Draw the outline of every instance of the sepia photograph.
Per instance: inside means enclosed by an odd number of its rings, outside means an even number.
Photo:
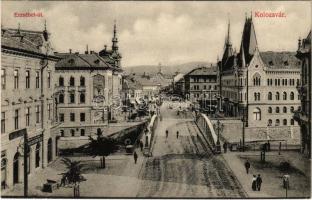
[[[67,199],[94,198],[146,199],[150,198],[199,199],[259,199],[311,198],[311,41],[312,5],[310,1],[42,1],[7,1],[0,2],[1,12],[1,198],[63,198]]]

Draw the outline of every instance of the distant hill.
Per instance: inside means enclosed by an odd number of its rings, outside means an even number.
[[[183,64],[166,66],[164,65],[161,66],[161,70],[163,74],[168,74],[172,75],[176,73],[174,72],[187,73],[193,69],[199,67],[203,66],[210,67],[211,65],[211,63],[207,62],[188,62],[190,63],[185,63]],[[154,74],[158,72],[159,70],[159,66],[157,65],[140,65],[138,66],[133,66],[125,67],[123,68],[126,74],[132,73],[139,74],[143,74],[144,72],[148,74]]]

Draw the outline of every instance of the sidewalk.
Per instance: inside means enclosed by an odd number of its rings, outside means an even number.
[[[222,155],[234,173],[249,197],[252,198],[277,198],[275,197],[284,198],[285,196],[285,190],[282,186],[282,181],[281,176],[285,174],[278,169],[278,164],[283,161],[287,161],[295,168],[289,171],[291,184],[290,189],[288,192],[288,197],[309,197],[311,189],[310,180],[310,160],[306,159],[301,159],[299,153],[295,152],[284,152],[280,155],[278,155],[278,152],[272,152],[266,153],[266,164],[262,164],[259,162],[260,158],[260,151],[249,151],[247,152],[229,152],[225,154],[223,153]],[[263,181],[261,191],[253,191],[251,187],[252,178],[253,174],[261,174]],[[247,158],[251,164],[251,167],[248,174],[246,174],[244,163]]]

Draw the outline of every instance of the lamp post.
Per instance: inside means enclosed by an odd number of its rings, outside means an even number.
[[[243,123],[242,138],[242,150],[244,153],[245,149],[245,124],[246,122],[245,109],[243,111],[243,115],[241,119],[241,120]]]
[[[214,124],[214,128],[216,129],[218,134],[217,136],[216,149],[216,153],[221,153],[220,137],[220,132],[224,131],[223,130],[224,125],[221,123],[219,119],[218,119],[216,124]]]

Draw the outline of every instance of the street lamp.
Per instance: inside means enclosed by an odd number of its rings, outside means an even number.
[[[243,123],[242,139],[242,150],[244,153],[245,149],[245,128],[246,118],[245,113],[246,113],[244,108],[243,113],[243,115],[241,119],[241,120]]]
[[[216,124],[214,124],[214,129],[216,129],[218,134],[216,145],[216,153],[221,153],[220,137],[220,132],[224,131],[223,130],[224,125],[221,123],[219,119],[218,119]]]

